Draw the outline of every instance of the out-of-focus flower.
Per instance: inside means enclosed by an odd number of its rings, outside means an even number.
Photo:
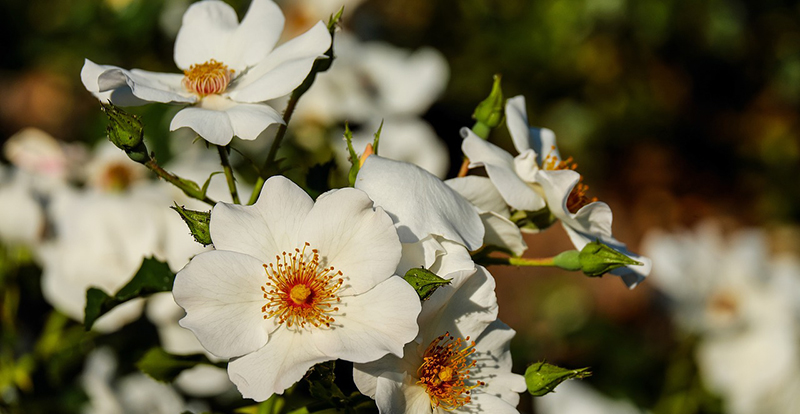
[[[279,8],[270,0],[255,0],[240,24],[232,7],[220,1],[209,0],[195,3],[184,14],[182,26],[176,38],[174,60],[184,74],[157,73],[137,69],[127,70],[112,66],[98,65],[87,59],[80,75],[85,87],[101,100],[109,100],[120,106],[140,105],[150,102],[195,104],[178,112],[170,125],[171,131],[183,127],[191,128],[209,142],[219,145],[227,145],[234,135],[246,140],[253,140],[272,123],[284,123],[277,110],[262,102],[288,94],[304,80],[316,59],[322,56],[330,46],[331,38],[326,26],[320,22],[304,34],[275,48],[283,28],[284,18]]]
[[[31,178],[24,173],[10,168],[0,166],[0,243],[7,244],[19,244],[29,247],[35,247],[41,241],[45,228],[45,221],[44,210],[34,193]]]
[[[571,380],[560,384],[555,392],[535,399],[536,412],[543,414],[639,414],[643,413],[631,403],[623,400],[614,400],[598,392],[580,381]]]
[[[197,255],[176,277],[173,292],[176,302],[188,312],[180,323],[193,331],[206,349],[218,357],[235,358],[228,365],[229,375],[244,396],[261,401],[282,392],[299,379],[313,364],[338,358],[355,362],[373,361],[389,353],[400,355],[404,344],[413,339],[418,329],[415,321],[420,309],[417,293],[401,278],[393,275],[401,254],[400,244],[390,218],[362,192],[354,189],[333,190],[320,196],[315,203],[306,193],[286,178],[278,176],[267,180],[257,203],[251,207],[218,203],[212,211],[211,234],[216,250]]]
[[[87,414],[170,414],[180,412],[191,412],[196,413],[205,411],[209,408],[201,404],[187,404],[183,399],[170,385],[160,383],[142,374],[131,374],[116,381],[115,376],[117,361],[111,350],[107,348],[96,349],[89,354],[81,379],[81,383],[89,399],[82,409],[82,413]]]
[[[800,283],[800,266],[796,260],[771,258],[767,252],[767,241],[764,232],[756,229],[740,230],[726,238],[717,222],[704,222],[693,231],[674,234],[654,232],[647,236],[643,245],[654,260],[653,283],[668,296],[678,327],[699,337],[696,356],[701,375],[707,387],[722,397],[727,412],[738,414],[753,414],[763,412],[792,413],[799,401],[785,397],[798,391],[800,377],[800,361],[798,345],[798,287]]]
[[[477,267],[475,271],[450,273],[451,284],[440,288],[425,302],[419,318],[420,334],[416,340],[406,345],[402,358],[388,355],[375,362],[354,365],[354,379],[361,392],[375,399],[381,413],[435,413],[456,412],[517,413],[518,393],[525,390],[524,377],[511,373],[509,343],[515,332],[496,319],[497,309],[493,278],[483,267]]]

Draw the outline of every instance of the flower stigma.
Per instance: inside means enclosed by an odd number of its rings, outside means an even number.
[[[261,288],[267,303],[261,308],[265,319],[276,317],[279,324],[286,323],[287,327],[298,326],[303,329],[307,323],[318,328],[323,326],[328,327],[336,320],[330,314],[339,310],[334,304],[339,303],[340,299],[337,293],[343,284],[342,272],[335,270],[333,266],[321,268],[319,251],[312,248],[310,256],[305,253],[310,243],[305,243],[302,249],[295,249],[294,253],[283,252],[281,256],[277,254],[275,263],[263,265],[269,280]]]
[[[188,69],[184,71],[184,77],[182,81],[183,86],[189,91],[203,97],[209,95],[219,94],[225,91],[231,80],[234,70],[229,68],[224,64],[213,59],[201,64],[194,64]]]
[[[471,401],[471,390],[477,387],[485,385],[484,381],[478,381],[473,385],[466,385],[470,377],[470,369],[474,367],[476,363],[467,358],[475,352],[475,341],[469,341],[469,336],[465,339],[452,337],[448,332],[433,340],[426,350],[423,356],[423,362],[417,371],[419,378],[417,384],[423,386],[428,394],[432,408],[441,407],[445,410],[451,411],[467,404]]]
[[[597,197],[587,197],[586,193],[588,192],[589,186],[583,183],[583,175],[579,180],[568,196],[567,205],[568,212],[575,213],[582,207],[598,200]],[[569,157],[565,160],[560,160],[558,156],[554,154],[556,147],[553,146],[549,154],[544,158],[542,168],[545,170],[571,170],[575,171],[578,167],[577,163],[573,161],[573,157]]]

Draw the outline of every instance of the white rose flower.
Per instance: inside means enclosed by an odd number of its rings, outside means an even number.
[[[258,202],[251,207],[219,203],[212,210],[210,230],[216,250],[197,255],[176,277],[173,292],[176,301],[188,313],[179,323],[193,331],[204,347],[214,355],[232,359],[228,366],[229,376],[245,397],[261,401],[283,391],[301,378],[313,364],[338,358],[359,363],[373,361],[387,354],[402,355],[403,345],[417,335],[416,317],[420,310],[419,299],[412,287],[394,273],[401,256],[400,243],[390,217],[361,191],[353,189],[334,190],[320,196],[315,203],[306,193],[286,178],[277,176],[267,179]]]
[[[194,104],[176,113],[170,126],[171,131],[187,126],[212,144],[227,145],[234,135],[246,140],[253,140],[272,123],[283,123],[281,115],[273,108],[262,102],[286,95],[300,85],[310,71],[313,64],[330,46],[331,38],[326,25],[320,22],[306,33],[275,48],[283,29],[284,17],[279,8],[270,0],[253,0],[250,8],[240,24],[233,8],[221,1],[207,0],[195,3],[184,13],[182,26],[176,38],[174,60],[184,74],[159,73],[136,69],[126,70],[114,66],[98,65],[87,59],[81,73],[84,86],[102,101],[109,100],[120,106],[140,105],[150,102]]]

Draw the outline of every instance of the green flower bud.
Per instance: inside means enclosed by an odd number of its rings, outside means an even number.
[[[175,205],[170,207],[178,213],[187,225],[195,240],[199,243],[205,246],[212,244],[209,228],[210,222],[210,212],[202,211],[197,211],[186,209],[182,206]]]
[[[598,241],[594,241],[586,245],[581,251],[579,255],[579,260],[581,265],[581,269],[587,276],[594,277],[600,276],[617,268],[629,265],[640,265],[643,264],[629,257]]]
[[[534,396],[543,396],[553,391],[561,383],[569,379],[582,379],[591,375],[587,368],[571,370],[566,369],[555,366],[542,361],[534,364],[528,367],[524,375],[528,391]]]
[[[143,126],[139,117],[128,113],[109,102],[106,104],[101,103],[102,111],[108,116],[109,124],[107,127],[107,134],[110,141],[116,146],[124,151],[133,160],[140,163],[146,163],[150,158],[147,149],[143,141]]]
[[[421,300],[426,300],[433,294],[435,290],[442,286],[449,284],[451,280],[442,278],[430,271],[423,268],[414,268],[407,271],[403,278],[413,287],[418,294]]]
[[[501,87],[501,75],[494,75],[493,85],[489,96],[477,105],[472,117],[477,121],[472,131],[482,138],[487,139],[490,130],[500,125],[504,116],[504,99]]]

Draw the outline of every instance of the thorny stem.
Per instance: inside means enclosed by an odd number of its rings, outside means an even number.
[[[216,145],[219,153],[220,159],[232,199],[235,204],[241,204],[239,197],[228,155],[226,146],[222,146]]]
[[[195,186],[191,186],[188,182],[171,173],[170,173],[159,166],[154,158],[151,158],[143,164],[161,178],[179,188],[188,196],[204,202],[212,206],[216,205],[216,201],[205,195],[203,191]]]

